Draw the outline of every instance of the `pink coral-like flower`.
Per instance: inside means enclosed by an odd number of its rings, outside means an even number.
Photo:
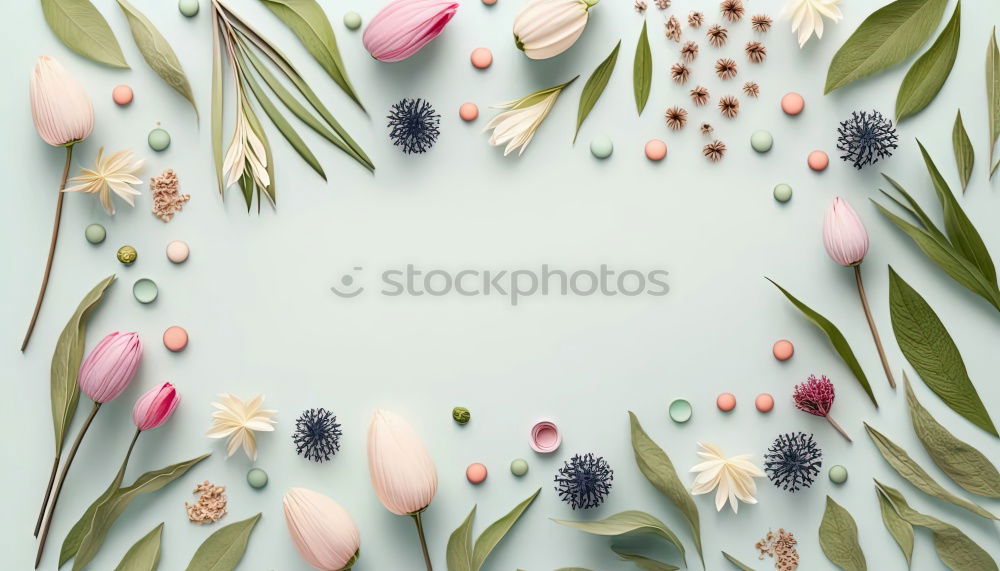
[[[363,44],[374,58],[386,62],[394,62],[406,59],[414,54],[439,35],[458,9],[458,4],[449,0],[397,0],[383,7],[365,29],[363,36]]]
[[[78,376],[79,385],[83,393],[97,403],[105,403],[114,399],[124,391],[136,373],[142,353],[142,345],[138,335],[134,332],[122,334],[115,332],[106,336],[88,355],[81,366]]]
[[[168,381],[155,387],[140,397],[135,404],[133,410],[133,419],[137,428],[143,431],[154,429],[163,424],[172,414],[179,402],[180,398],[174,386]]]
[[[851,438],[846,433],[832,418],[829,413],[835,398],[835,391],[832,382],[824,375],[819,378],[811,374],[806,381],[795,386],[793,396],[795,406],[800,410],[827,419],[830,424],[850,442]]]

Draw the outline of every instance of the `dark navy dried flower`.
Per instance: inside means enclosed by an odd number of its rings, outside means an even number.
[[[305,411],[298,417],[293,438],[297,453],[312,461],[321,462],[327,461],[340,449],[341,425],[336,422],[336,416],[324,408],[314,408]]]
[[[554,479],[556,483],[556,490],[561,499],[570,505],[572,509],[587,509],[597,507],[603,503],[612,486],[613,472],[606,460],[602,457],[595,457],[593,453],[582,455],[575,455],[561,467]]]
[[[395,146],[399,146],[405,154],[423,153],[434,145],[439,135],[440,116],[428,102],[422,99],[413,99],[405,98],[392,106],[390,113],[387,117],[389,121],[387,126],[391,128],[390,138]]]
[[[898,146],[898,136],[892,121],[884,116],[879,112],[874,110],[870,112],[853,112],[851,118],[840,123],[837,149],[843,152],[840,159],[852,162],[857,169],[876,163],[881,159],[891,157],[893,152]]]
[[[822,453],[811,436],[801,432],[780,435],[776,438],[764,456],[765,463],[764,468],[769,478],[775,486],[788,491],[794,492],[804,487],[810,487],[820,472]]]

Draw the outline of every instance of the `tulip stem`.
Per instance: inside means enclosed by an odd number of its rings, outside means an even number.
[[[432,564],[430,558],[421,517],[421,511],[411,515],[414,519],[421,545],[424,560],[427,571],[432,571]]]
[[[40,537],[38,550],[35,562],[35,568],[37,569],[40,563],[55,510],[66,477],[84,436],[101,406],[101,403],[94,402],[94,406],[87,417],[70,450],[63,467],[51,498],[51,502],[48,507],[47,516],[44,522]]]
[[[850,443],[854,442],[853,441],[843,428],[830,416],[826,415],[825,417],[832,426]]]
[[[895,389],[896,385],[874,320],[868,303],[863,284],[860,264],[854,266],[855,276],[859,294],[865,315],[867,320],[884,370],[891,388]]]
[[[51,269],[60,228],[61,215],[65,193],[63,192],[67,183],[73,150],[75,142],[66,146],[66,158],[58,194],[54,223],[47,260],[39,293],[28,328],[20,348],[21,353],[25,350],[29,342],[39,314],[46,291]]]
[[[60,460],[61,460],[61,454],[57,454],[54,458],[49,480],[43,499],[43,501],[38,515],[34,532],[34,536],[37,537],[41,527],[44,517],[45,511],[49,501],[57,473]]]

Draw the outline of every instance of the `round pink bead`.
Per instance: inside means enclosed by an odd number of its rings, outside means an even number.
[[[794,346],[789,340],[777,340],[773,346],[772,351],[775,358],[780,361],[785,361],[791,358],[794,353]]]
[[[173,352],[179,352],[186,348],[188,341],[188,333],[184,328],[175,325],[166,329],[163,335],[163,342],[166,348]]]
[[[126,85],[117,85],[112,92],[112,100],[118,105],[122,106],[130,104],[133,100],[134,95],[132,88]]]
[[[829,157],[824,151],[816,150],[809,154],[807,161],[809,168],[818,172],[825,170],[829,164]]]
[[[771,394],[766,393],[762,393],[756,397],[755,402],[755,406],[757,410],[763,413],[769,412],[773,409],[774,405],[774,400]]]
[[[644,150],[647,158],[652,161],[659,161],[665,158],[667,154],[667,147],[666,143],[658,139],[652,139],[645,144]]]
[[[736,400],[735,396],[731,393],[723,393],[718,396],[716,404],[719,409],[724,412],[730,412],[735,408],[736,404]]]
[[[497,0],[482,0],[482,2],[484,5],[491,6],[495,4],[496,4]]]
[[[468,122],[476,120],[478,118],[479,112],[477,105],[470,102],[466,102],[460,106],[459,115],[461,119]]]
[[[466,471],[466,476],[469,482],[475,484],[481,484],[487,477],[487,470],[486,466],[480,463],[474,463],[469,465]]]
[[[804,109],[805,103],[804,99],[800,94],[793,92],[789,92],[781,98],[781,109],[788,115],[792,115],[792,116],[800,114]]]
[[[493,61],[493,55],[489,49],[481,47],[476,49],[471,53],[470,60],[473,66],[478,69],[484,69],[490,67]]]

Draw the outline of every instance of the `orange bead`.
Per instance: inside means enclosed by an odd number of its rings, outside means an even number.
[[[800,94],[793,92],[789,92],[781,98],[781,108],[786,114],[792,116],[800,114],[804,109],[805,103],[804,99]]]
[[[735,396],[731,393],[721,393],[717,398],[717,406],[721,411],[725,412],[729,412],[733,410],[736,405],[736,400]]]
[[[791,358],[794,353],[794,346],[789,340],[777,340],[773,346],[772,351],[775,358],[780,361],[785,361]]]
[[[188,334],[184,328],[175,325],[168,328],[163,335],[163,342],[166,348],[173,352],[178,352],[184,350],[188,343]]]
[[[118,105],[122,106],[130,104],[133,99],[133,91],[128,85],[117,85],[112,92],[112,100]]]
[[[481,47],[476,49],[471,53],[470,60],[473,66],[478,69],[485,69],[491,66],[493,59],[493,55],[489,49]]]
[[[774,405],[774,400],[771,394],[766,393],[762,393],[756,397],[755,402],[755,406],[757,410],[763,413],[769,412],[773,409]]]
[[[817,172],[825,170],[829,164],[829,157],[824,151],[816,150],[809,154],[807,161],[809,168]]]
[[[467,122],[473,121],[478,118],[479,112],[477,105],[470,102],[466,102],[460,106],[459,115],[461,119]]]
[[[469,482],[475,484],[479,484],[486,480],[487,474],[487,468],[482,463],[474,463],[469,465],[466,471],[466,476]]]
[[[666,143],[658,139],[652,139],[647,142],[644,148],[644,151],[647,158],[652,161],[659,161],[665,158],[667,154],[667,147]]]

